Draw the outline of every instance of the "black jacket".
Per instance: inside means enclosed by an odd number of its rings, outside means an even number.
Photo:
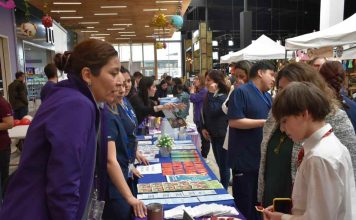
[[[222,111],[222,105],[225,100],[226,100],[227,96],[227,94],[219,94],[208,93],[203,105],[203,115],[202,113],[203,121],[203,128],[207,129],[211,137],[225,137],[227,129],[228,123],[228,118],[226,114]]]
[[[15,80],[9,85],[8,89],[9,95],[9,101],[13,109],[16,110],[23,107],[27,107],[28,106],[27,91],[26,85],[21,81],[19,80]]]
[[[150,105],[149,106],[145,106],[143,101],[141,97],[138,95],[133,95],[129,100],[134,110],[137,117],[138,125],[140,125],[146,117],[150,116],[163,117],[164,117],[163,111],[155,112],[153,107],[154,105],[153,101],[152,100],[148,100],[150,101]]]

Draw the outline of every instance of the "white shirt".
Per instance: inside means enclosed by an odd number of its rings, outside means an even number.
[[[321,128],[306,139],[303,145],[305,156],[297,172],[292,195],[293,206],[292,215],[283,215],[281,220],[349,220],[356,219],[356,196],[354,174],[351,160],[349,152],[333,133],[325,137],[323,137],[331,128],[330,124],[327,124]]]

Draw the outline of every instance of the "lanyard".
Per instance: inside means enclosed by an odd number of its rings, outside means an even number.
[[[264,93],[261,92],[252,81],[247,82],[250,84],[251,84],[251,85],[259,96],[260,96],[270,109],[272,107],[272,103],[270,99],[266,96],[266,92]]]
[[[135,126],[136,128],[137,126],[136,122],[135,120],[136,116],[132,109],[131,110],[127,107],[126,100],[123,100],[123,104],[121,104],[121,105],[125,111],[127,115],[131,121]]]

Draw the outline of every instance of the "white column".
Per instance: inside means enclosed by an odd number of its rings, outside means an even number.
[[[339,23],[344,20],[343,15],[344,17],[344,0],[321,0],[320,9],[320,30],[322,30]]]

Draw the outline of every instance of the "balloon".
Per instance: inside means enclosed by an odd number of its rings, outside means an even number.
[[[21,121],[20,123],[20,120],[16,119],[14,121],[14,126],[16,126],[20,125]]]
[[[182,28],[183,24],[183,20],[182,16],[178,15],[174,15],[173,17],[172,15],[171,22],[171,23],[175,28],[180,29]]]
[[[53,20],[51,16],[47,15],[46,15],[42,17],[42,24],[47,28],[49,28],[53,26]]]
[[[33,117],[31,115],[27,115],[22,118],[24,119],[25,118],[31,121],[33,120]]]
[[[26,118],[23,118],[22,120],[21,118],[20,125],[28,125],[32,122],[28,119]]]

